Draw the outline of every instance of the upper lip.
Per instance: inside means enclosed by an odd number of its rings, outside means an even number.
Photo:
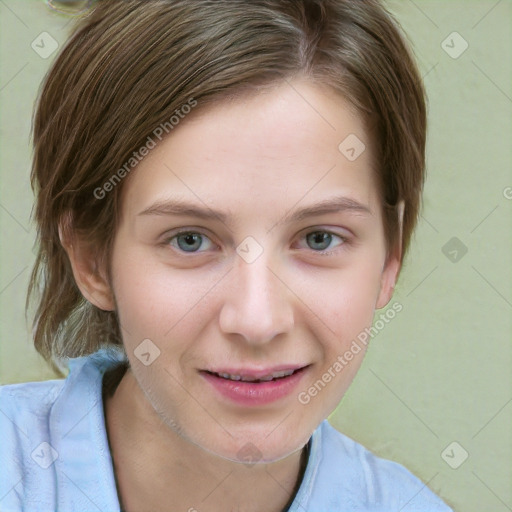
[[[227,374],[239,376],[247,378],[257,379],[271,375],[274,373],[282,371],[295,371],[304,368],[309,365],[284,364],[265,368],[247,368],[249,367],[241,368],[226,367],[218,368],[209,368],[202,371],[220,374]]]

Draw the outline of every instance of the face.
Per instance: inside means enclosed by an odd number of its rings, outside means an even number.
[[[123,190],[122,214],[112,253],[112,289],[122,328],[123,340],[134,376],[148,401],[167,426],[195,445],[235,462],[248,458],[268,462],[278,460],[303,447],[316,427],[333,411],[356,374],[365,353],[364,344],[354,349],[353,340],[372,323],[374,311],[388,303],[399,263],[387,255],[370,145],[361,121],[339,95],[311,83],[296,81],[248,98],[218,105],[187,118],[136,167]],[[352,133],[367,146],[357,159],[347,158],[338,146]],[[353,357],[342,357],[349,350]]]

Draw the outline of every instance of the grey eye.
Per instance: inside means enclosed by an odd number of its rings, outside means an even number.
[[[185,234],[181,234],[176,237],[177,244],[181,250],[188,252],[194,252],[201,247],[203,236],[197,233],[187,233]]]
[[[318,232],[313,232],[307,235],[306,239],[309,247],[315,250],[324,250],[329,247],[329,246],[332,241],[332,234],[326,232],[320,231],[316,231]]]

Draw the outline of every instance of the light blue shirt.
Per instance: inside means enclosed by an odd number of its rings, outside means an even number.
[[[68,378],[39,382],[0,386],[0,512],[90,512],[94,511],[113,512],[120,511],[111,456],[105,426],[102,397],[103,374],[125,358],[123,354],[111,349],[101,349],[92,355],[70,360]],[[362,446],[334,429],[327,421],[323,421],[312,435],[309,459],[302,483],[289,512],[448,512],[452,510],[419,480],[399,464],[376,457]]]

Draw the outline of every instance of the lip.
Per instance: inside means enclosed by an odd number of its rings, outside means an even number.
[[[239,405],[246,407],[254,407],[269,404],[277,401],[289,395],[298,385],[308,370],[310,366],[292,366],[289,365],[263,369],[245,369],[224,368],[220,370],[203,370],[199,372],[205,380],[222,396]],[[292,375],[268,381],[256,382],[249,382],[229,380],[219,376],[215,373],[227,373],[233,375],[239,375],[257,379],[278,371],[283,371],[286,370],[295,370]]]

